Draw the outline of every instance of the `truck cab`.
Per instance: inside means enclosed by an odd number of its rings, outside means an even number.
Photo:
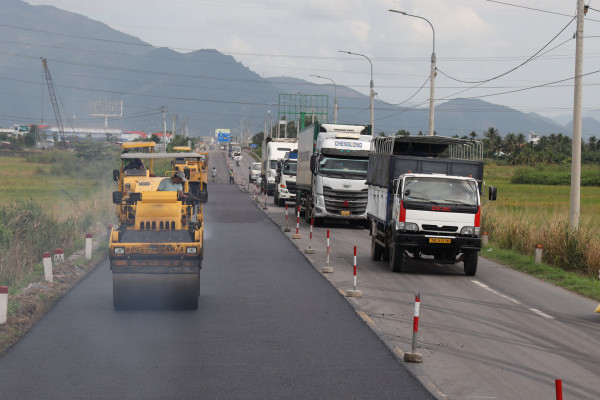
[[[263,153],[261,169],[261,188],[267,191],[268,195],[274,195],[275,181],[277,173],[278,160],[285,158],[286,153],[298,149],[297,139],[275,138],[267,137],[263,144]]]
[[[258,178],[260,175],[261,168],[261,164],[262,163],[258,162],[256,163],[252,163],[252,164],[249,168],[249,182],[256,182]]]
[[[474,276],[477,269],[478,253],[481,247],[481,225],[483,184],[483,147],[480,142],[436,136],[432,137],[376,138],[370,158],[368,179],[369,195],[367,211],[371,226],[371,255],[373,260],[388,259],[392,272],[401,272],[406,259],[434,262],[440,264],[453,264],[463,261],[465,275]],[[489,187],[489,200],[494,201],[497,195],[496,187]]]
[[[293,150],[295,151],[287,152],[285,158],[279,161],[277,167],[277,172],[275,180],[274,197],[274,204],[284,208],[286,201],[295,201],[296,195],[297,156],[298,156],[297,150]]]

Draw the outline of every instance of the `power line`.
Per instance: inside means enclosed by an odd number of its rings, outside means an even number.
[[[559,31],[552,39],[539,50],[531,56],[521,63],[513,68],[503,73],[488,79],[477,81],[467,81],[452,77],[443,72],[438,68],[436,69],[445,76],[452,80],[454,80],[462,83],[475,84],[485,83],[499,78],[509,74],[509,73],[513,72],[524,65],[528,63],[534,59],[547,47],[574,21],[576,17],[573,17],[566,26]]]

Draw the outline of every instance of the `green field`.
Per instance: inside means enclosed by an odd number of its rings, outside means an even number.
[[[558,218],[569,219],[570,207],[570,186],[529,185],[525,184],[512,184],[510,180],[516,167],[508,166],[500,166],[488,163],[485,167],[485,178],[486,184],[498,187],[498,200],[494,203],[487,203],[486,207],[492,211],[506,218],[524,217],[528,222],[538,221],[541,223]],[[581,187],[581,225],[588,227],[596,227],[600,225],[600,187],[594,186]],[[570,169],[566,166],[561,169]]]

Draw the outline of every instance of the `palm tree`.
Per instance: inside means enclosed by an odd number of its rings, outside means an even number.
[[[589,148],[591,151],[595,151],[598,142],[596,137],[595,136],[591,136],[589,139]]]
[[[503,142],[503,148],[507,153],[511,153],[515,151],[516,150],[518,146],[518,142],[517,137],[514,133],[509,133],[504,137]]]
[[[491,127],[486,131],[484,132],[484,136],[486,140],[489,151],[493,154],[498,155],[502,148],[502,138],[497,129]]]
[[[469,135],[469,136],[472,140],[476,140],[474,139],[478,138],[478,134],[474,131],[472,131]]]

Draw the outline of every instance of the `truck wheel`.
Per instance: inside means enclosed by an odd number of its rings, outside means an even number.
[[[478,260],[478,252],[476,251],[469,251],[465,253],[464,264],[464,272],[466,276],[475,276],[477,270]]]
[[[273,197],[273,201],[275,205],[278,205],[278,200],[277,191],[274,191]]]
[[[277,205],[280,207],[285,207],[285,203],[286,203],[285,199],[282,199],[278,198]]]
[[[310,224],[310,221],[313,214],[313,208],[312,199],[308,200],[307,201],[304,215],[306,223]]]
[[[383,247],[379,245],[376,241],[375,236],[372,236],[371,247],[371,256],[372,260],[377,261],[381,259],[383,252]]]
[[[402,272],[403,262],[403,252],[401,248],[395,244],[391,244],[389,251],[389,264],[391,272]]]

